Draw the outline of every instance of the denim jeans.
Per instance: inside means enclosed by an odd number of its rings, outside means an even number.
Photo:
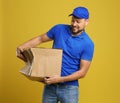
[[[53,84],[49,85],[45,85],[44,88],[43,96],[42,103],[58,103],[59,100],[60,102],[61,103],[78,103],[78,97],[79,91],[78,90],[78,86],[67,85],[63,84]]]

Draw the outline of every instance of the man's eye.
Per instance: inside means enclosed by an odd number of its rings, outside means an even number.
[[[77,23],[82,23],[79,21],[77,21]]]

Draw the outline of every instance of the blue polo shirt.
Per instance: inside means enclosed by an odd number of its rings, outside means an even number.
[[[74,36],[72,36],[70,29],[70,25],[58,24],[53,27],[47,32],[47,36],[52,39],[53,39],[54,43],[53,41],[53,48],[55,48],[62,49],[63,51],[62,61],[61,76],[66,76],[71,74],[79,70],[80,68],[80,62],[81,58],[83,60],[91,61],[93,56],[94,49],[94,45],[92,41],[86,33],[84,30],[80,35]],[[74,80],[76,81],[64,82],[63,84],[73,85],[78,86],[78,80]]]

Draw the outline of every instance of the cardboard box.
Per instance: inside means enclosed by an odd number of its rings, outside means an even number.
[[[62,50],[60,49],[51,49],[35,48],[31,48],[26,50],[23,52],[23,55],[27,61],[25,66],[20,70],[20,73],[24,74],[28,79],[38,81],[43,81],[43,78],[46,77],[52,76],[55,75],[61,75],[61,71],[62,57]]]

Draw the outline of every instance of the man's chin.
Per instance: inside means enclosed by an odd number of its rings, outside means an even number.
[[[75,35],[79,34],[84,30],[81,30],[77,31],[72,31],[72,34]]]

